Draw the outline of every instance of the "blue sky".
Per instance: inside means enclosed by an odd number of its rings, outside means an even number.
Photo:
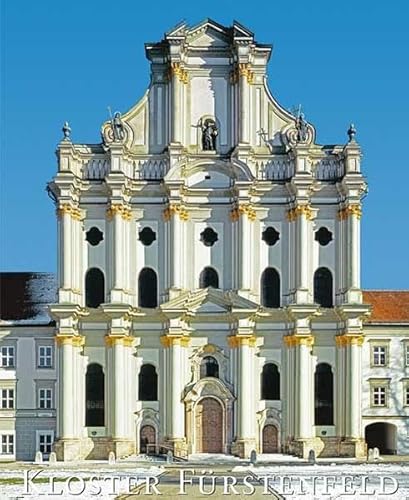
[[[149,82],[149,68],[144,53],[144,42],[158,41],[166,31],[183,19],[192,25],[209,16],[221,24],[230,24],[234,18],[254,31],[258,41],[275,45],[269,68],[269,86],[283,107],[290,108],[302,102],[307,118],[316,126],[318,143],[344,143],[349,122],[354,121],[364,154],[363,169],[369,183],[369,194],[365,200],[362,224],[362,283],[365,288],[409,288],[409,210],[408,206],[409,164],[407,147],[409,132],[409,29],[409,2],[396,0],[389,2],[308,0],[287,2],[269,1],[248,2],[226,0],[201,2],[185,1],[86,1],[72,0],[68,2],[11,0],[1,2],[1,102],[0,269],[4,271],[32,270],[39,271],[56,271],[56,226],[53,205],[46,195],[45,186],[56,171],[55,147],[61,137],[61,125],[66,119],[71,123],[73,140],[79,142],[98,142],[101,123],[107,118],[107,105],[124,112],[141,97]]]

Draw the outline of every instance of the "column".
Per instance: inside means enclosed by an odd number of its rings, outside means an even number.
[[[131,348],[134,340],[133,337],[125,335],[109,335],[105,338],[107,349],[107,372],[109,379],[107,405],[107,409],[110,413],[109,424],[109,433],[112,443],[112,451],[114,451],[117,457],[128,455],[135,451],[135,440],[131,433],[131,428],[130,421],[132,417],[128,386],[133,383],[130,379],[131,375],[129,371],[129,359],[132,352]]]
[[[349,215],[347,220],[349,245],[348,246],[349,252],[348,267],[349,271],[347,289],[360,289],[360,226],[361,208],[359,204],[349,205],[348,209],[348,215]]]
[[[313,210],[309,204],[302,204],[290,209],[288,213],[288,219],[290,223],[295,221],[296,241],[294,246],[295,250],[295,284],[296,288],[295,293],[295,302],[302,304],[311,303],[311,296],[309,292],[310,272],[309,264],[310,254],[310,222],[313,217]]]
[[[239,80],[239,143],[249,144],[249,138],[250,106],[249,99],[249,81],[251,81],[251,71],[248,64],[244,63],[240,63],[238,66]]]
[[[256,415],[254,377],[254,348],[256,344],[256,337],[253,335],[233,335],[228,338],[230,348],[237,348],[236,381],[236,386],[235,391],[237,396],[236,409],[236,436],[235,441],[232,446],[232,453],[243,458],[249,457],[252,450],[256,450]]]
[[[184,369],[185,365],[184,361],[185,353],[184,348],[188,346],[189,342],[189,337],[177,334],[178,335],[163,335],[160,340],[166,351],[167,371],[164,375],[163,383],[167,385],[168,389],[167,394],[168,399],[167,416],[167,429],[166,436],[169,446],[173,447],[174,454],[184,454],[186,450],[185,423],[185,408],[182,396],[185,383]]]
[[[362,431],[361,413],[362,405],[361,383],[362,377],[361,367],[362,347],[364,339],[363,334],[347,334],[336,336],[337,349],[343,353],[337,356],[344,360],[343,383],[344,388],[342,391],[343,424],[342,429],[345,433],[339,436],[345,438],[343,444],[342,454],[349,456],[365,456],[365,442],[363,438]]]
[[[127,303],[125,295],[127,294],[125,289],[126,277],[128,270],[128,262],[126,258],[126,232],[128,229],[128,223],[131,219],[131,210],[127,205],[122,202],[112,202],[110,207],[107,211],[107,217],[110,221],[111,230],[110,232],[112,255],[111,297],[110,298],[111,302]]]
[[[57,339],[58,345],[59,370],[58,373],[59,395],[59,438],[74,438],[74,424],[73,405],[74,399],[73,370],[73,346],[71,337]]]
[[[290,428],[289,451],[298,455],[307,457],[310,448],[309,443],[314,437],[314,378],[311,351],[315,338],[311,335],[288,335],[283,338],[284,342],[288,349],[287,358],[292,369],[290,375],[291,379],[287,381],[288,386],[286,407],[290,409],[288,417]]]
[[[171,65],[171,73],[172,77],[171,81],[172,93],[171,104],[172,102],[171,115],[171,143],[181,143],[181,135],[180,131],[181,119],[181,86],[182,84],[180,80],[182,76],[182,71],[183,71],[179,62],[173,62]]]
[[[59,271],[59,288],[66,292],[72,288],[71,276],[72,264],[72,229],[71,212],[72,208],[70,204],[64,202],[57,211],[58,219],[59,246],[58,251],[58,255],[59,263],[58,267]]]
[[[170,288],[176,291],[182,290],[184,283],[183,274],[183,270],[185,266],[184,257],[184,230],[183,223],[187,221],[189,217],[187,210],[179,203],[171,203],[168,208],[165,209],[163,213],[164,220],[170,222],[170,233],[171,241],[169,245],[171,255],[170,262]]]
[[[82,411],[83,407],[83,402],[79,400],[83,387],[84,380],[81,376],[79,359],[79,355],[84,344],[85,337],[78,335],[62,335],[60,334],[56,336],[56,343],[58,355],[58,433],[55,449],[58,459],[68,461],[82,459],[80,439],[82,435],[78,413]]]
[[[363,341],[363,336],[353,336],[348,338],[348,343],[346,347],[347,360],[346,373],[348,380],[348,395],[347,400],[349,404],[348,412],[349,414],[349,425],[346,431],[347,435],[352,438],[362,438],[361,427],[361,348]]]
[[[250,292],[252,288],[253,263],[252,258],[253,228],[253,224],[256,219],[256,212],[250,203],[242,203],[231,212],[231,219],[238,222],[239,236],[238,240],[239,250],[239,286],[242,291]]]

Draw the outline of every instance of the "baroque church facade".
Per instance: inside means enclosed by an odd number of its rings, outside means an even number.
[[[409,319],[406,315],[409,293],[362,292],[360,281],[360,226],[367,185],[361,170],[361,151],[351,125],[345,144],[323,146],[316,143],[314,127],[300,113],[293,115],[278,104],[266,84],[267,65],[273,48],[256,42],[252,32],[238,23],[226,28],[208,19],[197,26],[178,25],[159,42],[144,45],[151,68],[151,81],[145,96],[129,111],[103,123],[101,145],[73,143],[68,123],[63,127],[64,139],[58,144],[58,172],[47,188],[56,205],[58,224],[58,272],[57,297],[48,309],[53,325],[42,326],[45,345],[51,345],[55,363],[49,367],[54,411],[47,416],[58,459],[106,458],[111,450],[119,457],[161,449],[182,457],[195,453],[226,453],[248,458],[253,449],[260,453],[282,452],[307,457],[312,448],[318,456],[365,456],[368,447],[384,432],[383,452],[406,452],[409,394]],[[3,323],[0,347],[10,339],[28,334],[10,322]],[[391,367],[392,353],[400,362]],[[393,424],[395,436],[386,427]],[[394,407],[393,393],[399,400]]]

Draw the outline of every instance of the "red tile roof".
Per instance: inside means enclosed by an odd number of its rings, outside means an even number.
[[[372,313],[367,323],[409,323],[409,290],[401,291],[380,291],[368,290],[363,292],[363,303],[372,305]]]

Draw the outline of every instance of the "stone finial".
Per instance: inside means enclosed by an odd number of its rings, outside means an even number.
[[[71,129],[68,122],[66,121],[63,126],[62,129],[62,131],[64,135],[64,140],[67,141],[71,141],[70,134],[71,136]]]
[[[351,123],[347,132],[349,138],[349,142],[351,142],[355,141],[356,129],[353,123]]]

